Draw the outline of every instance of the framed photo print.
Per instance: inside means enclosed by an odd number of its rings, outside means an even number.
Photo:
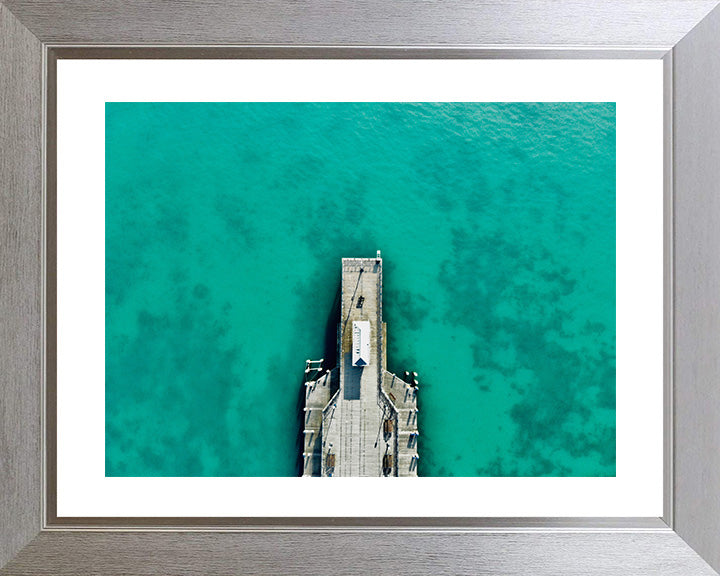
[[[283,5],[130,5],[9,2],[0,5],[3,161],[2,252],[3,373],[0,562],[2,574],[427,572],[521,574],[532,564],[538,574],[715,574],[720,565],[720,476],[717,371],[717,171],[720,13],[715,2],[619,3],[607,6],[513,3],[448,7],[410,2],[393,7],[312,4],[302,15]]]

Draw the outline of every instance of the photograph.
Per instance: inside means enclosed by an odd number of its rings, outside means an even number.
[[[106,102],[105,115],[105,476],[307,476],[400,477],[616,476],[616,106],[614,102]]]

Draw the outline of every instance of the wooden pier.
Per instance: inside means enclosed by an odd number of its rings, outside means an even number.
[[[303,476],[341,476],[364,477],[391,476],[416,476],[419,461],[417,452],[418,434],[417,388],[386,370],[387,331],[382,319],[382,260],[379,251],[376,258],[346,258],[342,260],[341,310],[338,331],[338,366],[330,371],[320,369],[311,364],[306,378],[303,462]],[[361,336],[364,350],[369,337],[369,352],[361,353],[359,340]]]

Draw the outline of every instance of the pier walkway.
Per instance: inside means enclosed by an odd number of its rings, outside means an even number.
[[[382,260],[378,251],[378,258],[346,258],[342,260],[341,310],[338,331],[338,367],[306,385],[304,460],[304,475],[369,477],[386,476],[417,476],[417,426],[416,389],[386,370],[386,328],[382,320]],[[354,322],[362,323],[363,329],[369,328],[369,355],[358,365],[353,365],[353,346],[358,347],[360,325],[356,325],[355,337],[353,327]]]

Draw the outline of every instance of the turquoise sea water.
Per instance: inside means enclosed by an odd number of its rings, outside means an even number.
[[[301,385],[305,359],[333,355],[341,257],[371,257],[381,248],[384,259],[384,307],[389,343],[388,368],[399,374],[411,369],[420,373],[420,474],[427,476],[613,476],[615,467],[615,104],[605,103],[107,103],[106,116],[106,476],[292,476],[298,474]]]

